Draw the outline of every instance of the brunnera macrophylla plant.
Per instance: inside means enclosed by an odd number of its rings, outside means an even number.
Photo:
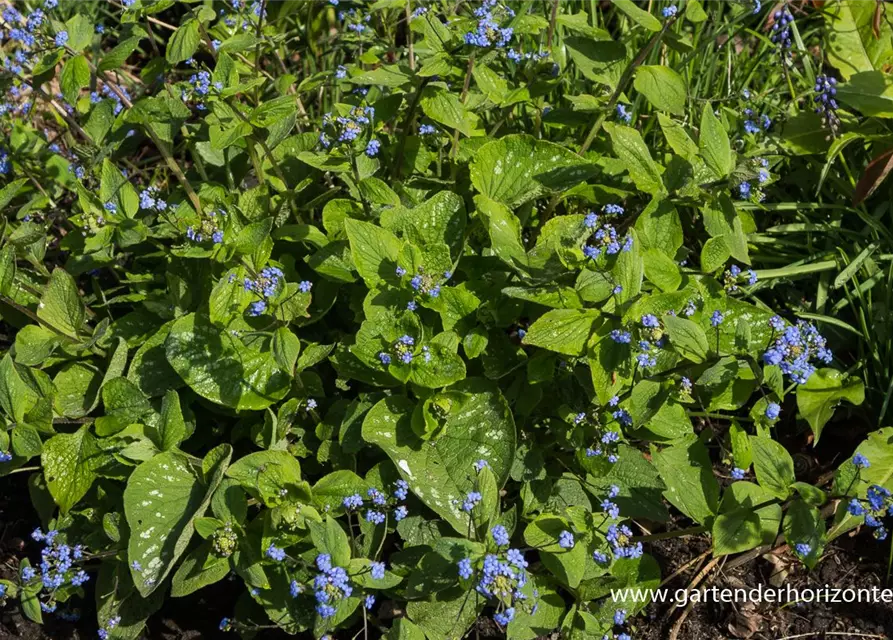
[[[739,554],[780,539],[811,569],[830,541],[864,523],[881,540],[889,528],[893,431],[876,430],[839,466],[831,484],[816,486],[799,477],[781,438],[801,419],[818,442],[840,403],[863,403],[863,383],[846,370],[820,325],[773,294],[775,283],[798,271],[755,266],[750,251],[784,186],[786,154],[809,136],[836,139],[877,106],[859,73],[877,73],[893,56],[881,43],[866,60],[860,40],[873,19],[858,2],[767,11],[757,2],[616,3],[442,2],[186,2],[137,0],[109,3],[13,2],[2,10],[0,201],[4,216],[0,262],[0,305],[6,337],[0,367],[0,475],[27,473],[37,554],[0,581],[0,598],[17,602],[31,620],[77,616],[84,598],[95,598],[99,638],[134,639],[165,602],[234,576],[241,595],[219,629],[247,635],[270,626],[307,637],[462,638],[483,615],[508,637],[630,638],[645,602],[609,600],[609,587],[657,588],[662,576],[642,525],[709,536],[714,555]],[[728,65],[723,42],[745,32],[755,66]]]

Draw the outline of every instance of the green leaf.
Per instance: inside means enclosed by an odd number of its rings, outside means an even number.
[[[761,487],[777,497],[785,499],[791,494],[790,486],[795,482],[794,466],[793,459],[784,447],[767,436],[751,436],[750,441],[754,459],[754,466],[758,482]]]
[[[500,485],[505,481],[514,456],[515,442],[515,428],[513,418],[505,400],[495,384],[481,379],[469,378],[449,388],[450,407],[438,436],[425,442],[412,430],[411,417],[415,404],[406,397],[396,396],[382,400],[370,410],[363,422],[362,433],[365,440],[382,448],[392,460],[403,478],[420,499],[464,535],[469,525],[468,515],[459,509],[462,499],[475,485],[472,464],[479,459],[487,460]]]
[[[300,352],[300,339],[286,327],[280,327],[273,333],[272,348],[272,352],[276,362],[281,369],[285,371],[290,375],[294,374],[296,365]]]
[[[291,499],[297,499],[310,493],[307,485],[301,478],[301,468],[299,462],[288,451],[270,450],[252,453],[236,461],[227,469],[227,477],[237,480],[248,493],[269,506],[275,506]]]
[[[697,323],[682,317],[666,315],[663,319],[672,345],[676,352],[693,362],[700,363],[706,359],[709,349],[708,339],[704,331]]]
[[[702,113],[699,143],[699,152],[707,165],[717,177],[723,178],[729,175],[733,167],[732,152],[728,136],[720,121],[714,114],[711,104],[706,102]]]
[[[174,451],[162,452],[137,467],[128,479],[124,494],[124,512],[131,533],[128,544],[128,557],[131,562],[137,561],[141,567],[139,571],[131,567],[131,575],[137,590],[144,598],[160,586],[188,545],[193,533],[193,520],[203,515],[226,470],[232,450],[226,444],[226,455],[215,467],[207,484],[203,482],[201,473],[185,454]]]
[[[631,178],[637,188],[648,193],[655,194],[662,192],[664,188],[660,172],[639,132],[631,127],[610,123],[606,123],[604,127],[611,137],[614,152],[629,172]]]
[[[187,427],[181,410],[179,396],[176,391],[168,390],[165,395],[162,402],[160,420],[158,426],[155,442],[161,451],[167,451],[175,448],[188,436]]]
[[[89,85],[90,77],[90,70],[86,59],[83,55],[80,55],[69,58],[63,66],[60,76],[60,85],[64,97],[71,105],[76,103],[81,89]]]
[[[470,169],[472,184],[484,196],[513,208],[546,194],[563,191],[584,181],[593,175],[596,169],[594,165],[564,147],[523,134],[514,134],[489,142],[481,147],[474,156]]]
[[[359,273],[369,287],[373,287],[386,280],[393,280],[402,244],[400,240],[389,231],[371,223],[350,219],[346,219],[343,224],[348,237],[354,262]]]
[[[213,554],[211,541],[206,541],[186,555],[174,575],[171,582],[171,597],[181,597],[191,594],[199,589],[224,579],[231,572],[230,562],[227,558],[217,557]]]
[[[837,98],[842,102],[856,109],[866,116],[893,118],[893,80],[888,75],[881,72],[872,70],[857,73],[851,76],[848,82],[842,84],[837,87]]]
[[[614,0],[614,6],[625,14],[632,20],[643,27],[652,32],[660,31],[662,27],[661,21],[648,12],[640,8],[631,0]]]
[[[529,328],[523,340],[524,344],[536,346],[563,354],[578,356],[583,355],[590,336],[599,324],[600,313],[596,310],[590,309],[555,309],[547,312],[533,323]]]
[[[176,321],[171,328],[165,342],[166,357],[170,365],[185,382],[201,396],[218,404],[241,410],[247,409],[258,410],[266,408],[284,397],[288,390],[291,377],[279,368],[269,350],[260,348],[253,342],[248,346],[236,335],[242,327],[234,325],[225,330],[213,325],[206,315],[189,314]]]
[[[431,119],[451,129],[456,129],[466,136],[474,135],[479,119],[473,112],[467,110],[457,95],[442,88],[429,85],[423,91],[420,103],[422,111]]]
[[[50,280],[38,306],[37,316],[52,327],[71,337],[76,338],[84,323],[86,311],[77,289],[77,285],[72,277],[62,269],[57,267],[52,272]]]
[[[88,491],[97,477],[99,469],[111,460],[111,456],[102,450],[89,429],[89,425],[85,425],[73,434],[57,434],[44,443],[41,461],[49,490],[63,514],[68,513]]]
[[[682,276],[677,263],[660,250],[651,248],[653,249],[646,249],[642,257],[644,266],[644,271],[645,277],[663,291],[668,292],[674,291],[678,289],[682,281]]]
[[[796,393],[798,409],[803,417],[807,420],[815,435],[815,442],[818,442],[825,424],[830,420],[838,403],[843,400],[855,405],[861,405],[865,398],[864,385],[862,380],[855,376],[848,376],[834,369],[822,368],[814,372],[804,384],[798,385]]]
[[[652,459],[667,487],[664,493],[665,498],[690,518],[702,524],[708,522],[717,512],[719,504],[719,485],[713,474],[712,465],[707,449],[700,440],[696,439],[687,444],[679,444],[660,450],[652,449]]]
[[[585,574],[589,557],[589,552],[586,545],[581,542],[568,550],[562,549],[558,543],[561,532],[574,529],[569,521],[564,518],[550,514],[545,514],[538,517],[525,528],[524,539],[527,545],[538,550],[539,555],[545,566],[565,585],[573,589],[577,589]]]
[[[108,634],[109,640],[135,640],[142,636],[146,620],[159,609],[164,601],[165,589],[157,590],[144,599],[136,589],[126,562],[112,558],[105,558],[100,565],[95,591],[97,611],[97,622],[101,628],[108,628],[110,620],[117,620]]]
[[[794,500],[789,506],[785,514],[783,527],[786,541],[793,550],[797,544],[804,543],[810,545],[810,552],[806,556],[798,555],[808,568],[813,569],[818,562],[827,541],[825,519],[817,508],[809,505],[802,500]]]
[[[747,551],[763,544],[772,544],[776,537],[782,517],[782,507],[778,504],[765,504],[773,500],[773,495],[752,483],[739,481],[733,483],[724,493],[719,515],[715,519],[712,529],[713,541],[713,553],[715,557]],[[760,505],[767,505],[756,509]]]
[[[166,54],[167,61],[171,64],[176,64],[184,61],[192,57],[197,50],[200,42],[199,23],[196,19],[188,19],[177,28],[167,45]]]
[[[685,83],[681,76],[670,68],[660,65],[644,65],[637,68],[634,84],[635,89],[644,95],[658,111],[666,111],[678,115],[684,115],[687,96],[687,92]]]
[[[351,562],[350,540],[337,520],[328,515],[323,522],[310,522],[310,535],[314,545],[319,553],[325,553],[331,555],[332,565],[345,567]]]
[[[840,0],[836,2],[830,2],[822,9],[829,31],[827,35],[828,47],[828,61],[839,70],[844,80],[848,80],[856,73],[877,70],[881,72],[893,53],[893,43],[891,43],[891,27],[885,18],[878,19],[875,27],[875,11],[878,10],[875,4],[853,0]]]
[[[0,405],[9,418],[15,422],[23,422],[26,414],[33,409],[37,401],[37,395],[22,379],[8,351],[0,361]]]
[[[725,236],[709,238],[704,244],[700,255],[701,264],[701,270],[706,273],[710,273],[714,272],[726,264],[731,255],[729,246]]]
[[[476,597],[471,593],[458,586],[438,593],[426,600],[408,602],[406,615],[422,629],[428,640],[459,640],[465,637],[467,631],[477,618],[484,605],[484,599]]]
[[[312,489],[312,493],[315,505],[324,511],[341,509],[343,499],[354,494],[359,494],[365,498],[369,485],[353,471],[340,469],[326,475],[319,479]]]
[[[594,40],[582,37],[570,37],[564,39],[563,43],[567,48],[574,63],[583,75],[589,80],[607,85],[611,90],[616,89],[631,58],[630,54],[622,43],[609,40]]]

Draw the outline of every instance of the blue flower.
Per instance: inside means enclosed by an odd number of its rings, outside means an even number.
[[[503,612],[494,614],[494,620],[501,626],[506,626],[514,619],[515,609],[511,607],[508,607]]]
[[[304,293],[309,293],[314,283],[305,280],[300,282],[298,286],[299,290]]]
[[[368,143],[365,150],[365,154],[369,157],[374,157],[378,154],[381,145],[380,141],[376,139],[371,139]]]
[[[616,114],[619,119],[626,123],[630,123],[632,118],[632,114],[626,110],[625,105],[618,103],[615,107]]]
[[[752,190],[750,183],[745,181],[739,184],[738,187],[739,197],[742,199],[746,199],[750,198]]]
[[[719,311],[717,310],[713,312],[710,322],[712,326],[716,328],[720,326],[724,320],[724,315]]]
[[[8,451],[0,451],[0,463],[3,463],[11,461],[13,457],[11,453]]]
[[[384,579],[385,575],[386,567],[383,562],[372,562],[370,566],[371,568],[371,575],[373,579],[379,580]]]
[[[807,543],[797,543],[795,546],[796,553],[802,556],[807,556],[811,553],[812,549],[811,545]]]
[[[385,514],[379,511],[371,510],[367,510],[365,517],[367,521],[377,525],[384,523],[386,517]]]
[[[509,534],[504,526],[500,525],[495,525],[491,530],[491,534],[497,546],[508,546],[510,542]]]
[[[395,482],[394,497],[398,500],[406,500],[408,493],[409,484],[405,480],[401,479]]]
[[[767,406],[765,410],[765,415],[768,419],[773,420],[777,419],[781,412],[781,408],[779,404],[774,402],[770,402]]]
[[[565,530],[560,533],[558,542],[559,546],[564,549],[573,549],[575,542],[573,534],[570,532]]]
[[[669,18],[675,16],[677,12],[677,8],[676,5],[672,5],[663,8],[661,13],[664,18]]]
[[[840,121],[836,113],[838,106],[836,99],[836,86],[837,82],[835,78],[825,75],[821,75],[816,78],[814,90],[816,94],[814,98],[815,108],[815,112],[822,116],[823,126],[829,128],[833,133],[838,128]]]
[[[467,512],[471,512],[474,508],[482,499],[482,495],[478,492],[473,492],[468,493],[461,507],[463,511]]]
[[[286,556],[284,549],[277,547],[271,542],[265,553],[267,557],[275,561],[283,561]]]
[[[659,328],[659,321],[655,315],[651,314],[647,314],[642,316],[641,323],[644,327],[649,328]]]
[[[852,460],[853,465],[859,468],[867,468],[871,466],[868,458],[861,453],[857,453]]]
[[[382,352],[378,353],[378,357],[382,364],[386,365],[390,365],[392,360],[390,355],[386,353]]]
[[[436,133],[436,128],[432,125],[426,124],[422,124],[419,128],[419,135],[425,136],[426,135],[432,135]]]
[[[347,509],[355,509],[360,508],[363,504],[363,499],[360,495],[356,493],[346,497],[342,501],[342,505]]]
[[[627,615],[627,611],[623,609],[618,609],[620,610],[616,610],[613,616],[613,620],[614,624],[619,626],[624,624],[626,620]]]
[[[617,330],[616,329],[611,331],[610,336],[614,342],[618,343],[627,344],[631,343],[631,336],[630,332]]]
[[[404,505],[399,505],[394,511],[394,517],[397,522],[399,522],[405,518],[408,514],[408,508]]]
[[[262,315],[265,311],[267,306],[265,301],[257,301],[250,304],[249,310],[249,315],[254,316],[258,316]]]
[[[292,580],[290,584],[290,594],[292,598],[296,598],[304,592],[304,586],[299,583],[295,580]]]
[[[342,79],[346,78],[347,74],[347,69],[343,65],[339,65],[336,69],[335,76],[338,79]]]
[[[484,459],[480,459],[473,464],[473,466],[476,472],[479,473],[485,468],[489,468],[490,466],[488,462]]]
[[[469,579],[473,574],[473,570],[470,559],[466,558],[458,561],[458,570],[459,576],[463,579]]]
[[[367,610],[371,610],[374,605],[376,600],[375,596],[370,594],[371,595],[367,595],[364,601],[364,605]]]
[[[55,37],[55,42],[56,46],[61,47],[65,45],[68,41],[69,37],[67,31],[63,31],[59,32]]]

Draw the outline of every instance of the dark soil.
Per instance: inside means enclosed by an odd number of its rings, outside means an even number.
[[[707,640],[737,638],[760,640],[778,640],[782,638],[893,638],[893,603],[728,603],[704,601],[693,605],[679,628],[677,637],[682,640]],[[864,530],[852,537],[843,536],[827,548],[818,566],[811,573],[784,547],[776,554],[767,554],[734,569],[724,571],[722,562],[718,564],[699,585],[707,587],[747,588],[777,586],[802,589],[825,587],[852,588],[891,587],[885,580],[889,543],[878,543]],[[685,608],[673,604],[652,602],[635,621],[633,637],[639,640],[667,640]],[[647,549],[660,562],[664,576],[668,576],[710,548],[704,538],[660,540]],[[710,555],[664,586],[671,591],[687,588],[692,580],[711,559]],[[826,632],[835,632],[835,636],[825,636]]]

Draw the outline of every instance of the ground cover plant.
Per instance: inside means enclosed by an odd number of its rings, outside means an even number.
[[[214,634],[327,638],[634,638],[648,600],[610,598],[611,588],[655,589],[674,577],[653,553],[660,542],[694,538],[712,558],[744,563],[770,548],[807,572],[819,572],[830,548],[845,536],[888,553],[893,483],[893,428],[885,427],[893,388],[893,242],[890,204],[893,20],[880,2],[515,2],[114,0],[110,2],[33,1],[1,6],[0,311],[0,470],[7,488],[3,520],[23,537],[0,571],[1,602],[39,624],[72,621],[103,639],[133,639],[183,599],[223,587],[234,596],[214,620]]]

